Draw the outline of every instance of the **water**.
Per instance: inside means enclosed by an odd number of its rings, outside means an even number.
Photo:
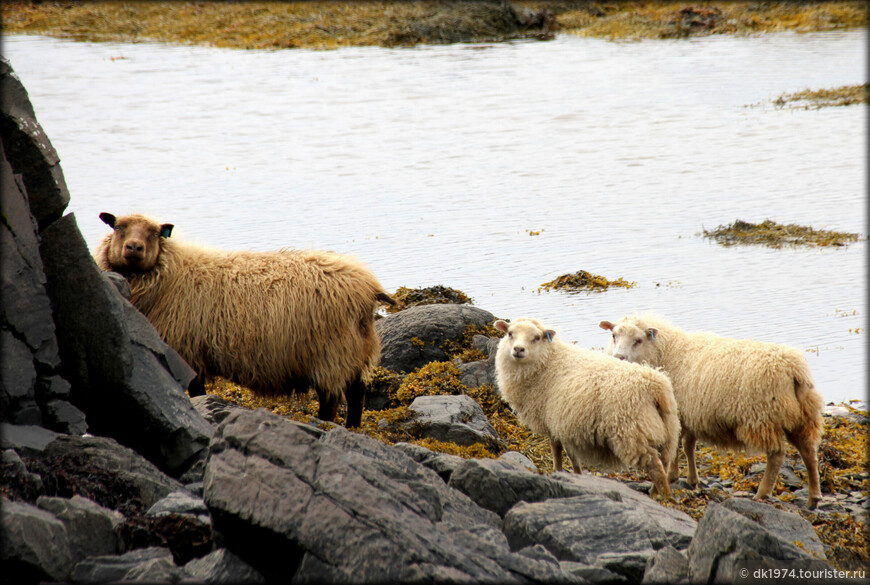
[[[60,156],[80,228],[92,248],[107,231],[97,213],[141,211],[176,225],[175,236],[225,248],[318,248],[350,253],[364,259],[388,290],[442,284],[464,290],[481,307],[501,317],[535,316],[581,346],[602,348],[608,339],[596,323],[637,311],[659,311],[684,328],[790,344],[804,350],[827,402],[863,397],[866,386],[866,240],[842,249],[722,248],[697,234],[736,219],[800,224],[867,234],[865,173],[867,106],[779,111],[769,102],[783,93],[861,83],[866,80],[866,31],[802,34],[783,33],[751,38],[710,37],[693,40],[620,43],[562,36],[551,42],[421,47],[410,49],[356,48],[333,51],[243,51],[150,44],[91,44],[33,36],[5,36],[3,50],[27,88],[39,119]],[[537,291],[541,283],[579,269],[638,282],[634,289],[575,295]]]

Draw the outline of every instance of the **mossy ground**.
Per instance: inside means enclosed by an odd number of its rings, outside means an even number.
[[[636,282],[625,280],[621,277],[614,280],[610,280],[603,276],[590,273],[584,270],[574,273],[562,275],[553,280],[542,284],[538,291],[562,290],[569,292],[591,291],[598,292],[604,291],[611,287],[631,288],[636,286]]]
[[[481,42],[526,38],[552,38],[552,31],[609,39],[680,38],[714,34],[751,34],[789,30],[804,32],[854,28],[868,25],[866,3],[858,1],[816,2],[684,2],[674,1],[592,2],[585,0],[515,0],[506,6],[499,2],[448,1],[444,0],[343,2],[327,0],[316,2],[204,2],[187,0],[175,2],[61,1],[31,2],[2,2],[3,29],[8,33],[34,33],[88,41],[154,41],[250,49],[312,48],[331,49],[349,46],[406,46],[421,43]]]
[[[508,450],[523,453],[535,463],[541,473],[552,473],[553,463],[548,440],[531,432],[521,425],[509,407],[487,386],[468,388],[461,383],[457,367],[452,362],[432,362],[403,378],[379,367],[372,383],[389,389],[391,401],[388,409],[380,411],[364,410],[360,432],[388,444],[408,442],[465,458],[495,457]],[[478,402],[504,442],[496,448],[477,445],[466,447],[415,437],[413,426],[405,424],[414,417],[408,406],[417,395],[466,394]],[[870,481],[864,476],[870,469],[867,458],[870,442],[865,426],[841,418],[827,418],[824,436],[819,450],[820,476],[823,490],[833,495],[858,491],[870,495]],[[848,568],[851,563],[870,560],[865,523],[845,514],[825,514],[800,509],[799,513],[813,524],[822,542],[831,547],[827,557],[839,567]],[[766,461],[764,455],[748,455],[710,447],[700,444],[696,456],[699,475],[705,481],[730,481],[734,490],[755,494],[761,475],[749,473],[752,465]],[[296,399],[287,397],[263,398],[221,378],[207,384],[207,390],[237,405],[248,408],[264,408],[292,419],[307,422],[317,413],[317,399],[313,394]],[[663,501],[664,505],[678,509],[699,520],[705,512],[708,504],[731,496],[726,491],[712,488],[697,490],[673,489],[672,501]],[[644,473],[634,470],[624,470],[617,473],[598,469],[584,471],[628,481],[649,481]],[[780,479],[775,486],[772,504],[778,507],[786,506],[795,497]],[[796,467],[796,474],[806,482],[796,450],[788,447],[785,461]],[[685,456],[681,462],[681,477],[685,477]],[[571,470],[570,462],[565,458],[565,469]],[[323,423],[322,428],[331,428],[334,423]],[[338,418],[343,421],[343,409]]]
[[[739,219],[732,224],[719,226],[713,230],[703,230],[703,236],[714,240],[723,246],[744,245],[761,245],[774,248],[780,248],[784,246],[792,246],[841,247],[860,240],[860,234],[816,229],[809,226],[803,226],[792,224],[785,225],[774,222],[768,219],[756,225]]]

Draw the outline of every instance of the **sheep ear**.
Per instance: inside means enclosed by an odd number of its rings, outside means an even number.
[[[556,331],[551,329],[547,329],[545,332],[548,342],[552,342],[552,340],[556,335]]]
[[[160,236],[164,238],[169,238],[175,225],[166,223],[161,225]]]
[[[112,214],[104,212],[99,214],[99,218],[108,225],[113,228],[115,227],[116,217]]]
[[[610,330],[612,331],[615,326],[614,325],[614,324],[608,321],[602,321],[599,323],[599,327],[605,330]]]
[[[502,320],[496,320],[493,325],[496,329],[501,331],[503,332],[507,332],[509,328],[509,324],[506,321]]]
[[[658,329],[654,328],[649,328],[647,331],[649,338],[653,341],[655,341],[657,336],[659,332]]]

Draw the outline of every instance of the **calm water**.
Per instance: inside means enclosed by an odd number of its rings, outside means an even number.
[[[820,390],[829,402],[863,397],[866,385],[866,241],[834,250],[779,250],[721,247],[698,236],[700,230],[740,220],[795,223],[867,234],[865,173],[867,106],[779,111],[768,103],[782,93],[861,83],[866,80],[866,31],[836,33],[622,43],[563,36],[552,42],[381,49],[257,52],[142,44],[91,44],[21,36],[5,37],[3,51],[29,90],[38,118],[59,153],[79,225],[92,248],[107,231],[97,213],[141,211],[176,225],[175,236],[225,248],[313,247],[355,254],[366,261],[388,290],[442,284],[464,290],[480,306],[502,317],[536,316],[582,346],[603,348],[608,337],[596,323],[636,311],[659,311],[683,327],[790,344],[805,350]],[[541,283],[579,269],[638,282],[634,289],[575,295],[537,292]]]

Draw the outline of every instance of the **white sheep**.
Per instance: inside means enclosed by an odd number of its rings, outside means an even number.
[[[767,456],[767,467],[754,499],[759,500],[770,496],[784,458],[784,438],[796,447],[806,466],[809,485],[808,508],[813,509],[821,498],[817,461],[817,450],[823,428],[821,409],[824,402],[815,389],[809,367],[801,351],[788,346],[751,340],[729,339],[707,332],[687,333],[661,317],[645,315],[625,317],[616,323],[601,321],[600,327],[613,333],[606,353],[620,359],[659,368],[670,376],[678,405],[688,469],[688,482],[695,487],[699,484],[693,450],[698,439],[714,445],[751,452],[764,452]],[[669,471],[669,481],[675,481],[679,475],[678,459],[674,458]]]
[[[603,354],[579,348],[561,341],[552,330],[533,319],[519,319],[510,324],[500,319],[493,326],[507,334],[499,343],[496,358],[497,383],[503,397],[517,415],[520,421],[534,432],[549,437],[556,471],[562,470],[561,455],[564,446],[577,474],[580,462],[607,467],[633,466],[647,470],[654,484],[654,492],[666,497],[671,494],[665,471],[676,454],[680,430],[676,403],[669,379],[663,374],[651,368],[613,359]]]

